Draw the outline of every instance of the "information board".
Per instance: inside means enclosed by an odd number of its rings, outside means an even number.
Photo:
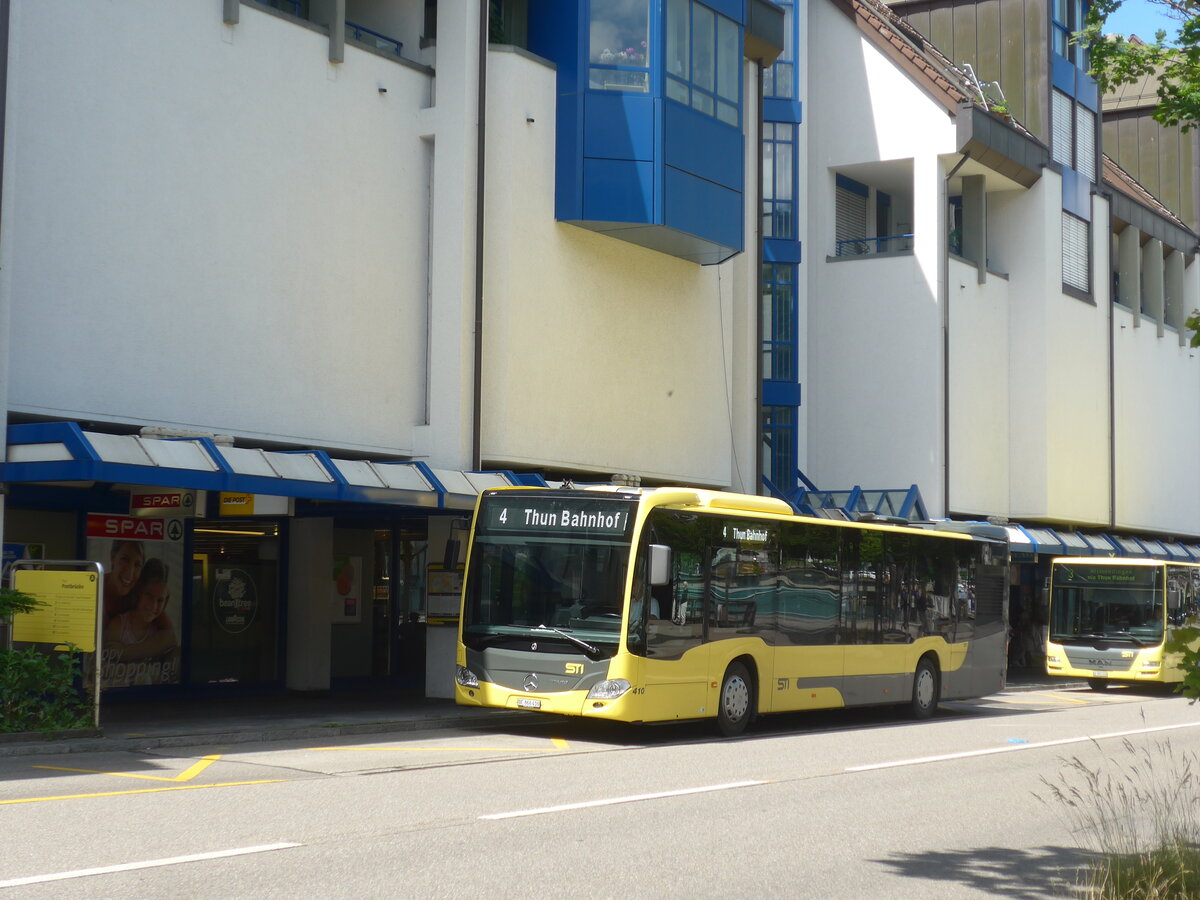
[[[33,642],[60,645],[73,645],[85,652],[96,652],[97,615],[99,592],[99,577],[95,571],[55,571],[24,569],[15,569],[12,575],[13,587],[38,599],[43,603],[32,612],[15,615],[13,621],[13,640],[19,642]]]

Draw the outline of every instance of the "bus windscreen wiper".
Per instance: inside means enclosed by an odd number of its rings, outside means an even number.
[[[549,627],[541,624],[533,630],[541,630],[553,632],[562,637],[571,643],[583,649],[586,655],[593,660],[599,660],[602,656],[600,649],[596,646],[575,637],[555,627]]]

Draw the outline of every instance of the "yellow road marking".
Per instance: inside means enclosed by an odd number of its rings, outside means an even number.
[[[80,794],[28,798],[8,800],[0,800],[0,805],[8,805],[63,800],[81,799],[175,791],[277,783],[281,783],[284,779],[261,780],[236,782],[151,788]]]
[[[219,755],[210,755],[204,757],[184,771],[175,776],[171,777],[87,769],[49,766],[32,766],[36,769],[73,772],[77,773],[109,775],[113,776],[176,783],[189,781],[222,757]]]
[[[543,748],[498,748],[476,747],[408,747],[354,746],[330,746],[307,748],[311,751],[371,752],[378,751],[403,752],[461,752],[465,753],[478,752],[491,752],[495,753],[518,752],[540,753],[545,752]]]
[[[557,749],[561,749],[563,750],[568,749],[569,746],[567,741],[559,738],[550,738],[552,742]]]

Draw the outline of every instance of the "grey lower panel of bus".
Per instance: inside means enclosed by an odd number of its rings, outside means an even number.
[[[1109,672],[1129,672],[1136,659],[1136,651],[1127,646],[1113,647],[1102,650],[1087,646],[1064,646],[1064,652],[1070,665],[1075,668]]]
[[[1004,681],[1004,664],[995,661],[1003,658],[1004,635],[982,637],[969,645],[962,666],[953,671],[941,671],[940,676],[940,699],[946,700],[984,696],[1001,691]],[[914,671],[895,674],[865,675],[846,676],[842,681],[842,696],[847,706],[910,702],[912,695]],[[828,680],[812,679],[804,681],[804,687],[820,687],[829,686]],[[981,663],[988,659],[994,660],[990,667]]]
[[[500,648],[491,648],[486,651],[467,650],[467,667],[483,680],[510,690],[538,692],[564,692],[574,690],[587,690],[608,676],[609,659],[590,660],[583,656],[508,650]],[[573,670],[567,674],[568,663]]]

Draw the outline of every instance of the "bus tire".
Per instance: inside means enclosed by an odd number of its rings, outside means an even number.
[[[1087,681],[1089,687],[1092,691],[1099,692],[1106,691],[1110,686],[1109,679],[1089,678]]]
[[[940,697],[940,678],[937,668],[927,655],[921,658],[917,664],[914,676],[912,695],[910,706],[913,716],[918,719],[929,719],[937,709]]]
[[[748,670],[744,664],[735,660],[728,667],[723,678],[718,699],[717,724],[722,736],[731,737],[739,735],[744,731],[752,717],[754,701],[753,683]]]

